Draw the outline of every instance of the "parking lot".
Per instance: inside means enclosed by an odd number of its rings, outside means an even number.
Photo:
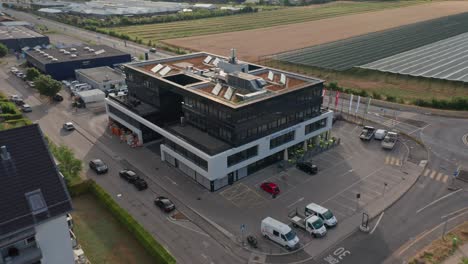
[[[361,141],[359,137],[362,127],[344,122],[338,122],[334,127],[332,135],[341,139],[340,145],[312,157],[311,161],[318,166],[319,172],[315,175],[310,175],[293,167],[284,171],[275,165],[266,168],[217,193],[226,204],[226,208],[234,206],[237,212],[242,212],[243,222],[252,227],[248,230],[260,238],[260,220],[268,216],[289,224],[288,214],[296,210],[303,213],[305,206],[312,202],[317,203],[331,210],[340,222],[356,214],[365,206],[374,200],[383,196],[390,189],[405,180],[405,173],[402,167],[408,154],[408,148],[399,141],[392,151],[382,149],[379,141],[374,139],[369,142]],[[265,239],[261,239],[259,247],[263,251],[275,253],[286,252],[281,247]],[[275,182],[279,187],[281,192],[275,199],[259,187],[264,182]],[[296,230],[302,244],[307,244],[315,239],[304,231]],[[340,232],[340,224],[328,232]]]

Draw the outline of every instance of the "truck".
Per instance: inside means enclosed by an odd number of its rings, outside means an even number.
[[[388,132],[387,134],[381,143],[382,148],[385,149],[392,150],[394,147],[396,143],[398,138],[398,134],[395,132]]]
[[[81,99],[85,104],[97,102],[102,102],[105,100],[105,96],[106,97],[104,92],[98,89],[91,89],[93,90],[89,90],[76,92],[76,95],[81,98]]]
[[[325,226],[323,222],[320,218],[315,215],[306,216],[301,214],[297,211],[297,210],[287,216],[289,217],[291,223],[292,223],[293,227],[300,228],[304,230],[315,237],[322,237],[326,235],[327,231]]]
[[[370,141],[374,135],[376,130],[374,127],[368,126],[364,126],[364,127],[360,135],[360,139],[363,140]]]

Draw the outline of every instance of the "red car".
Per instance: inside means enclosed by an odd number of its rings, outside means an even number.
[[[267,192],[268,193],[272,194],[274,196],[278,195],[280,193],[280,189],[279,189],[278,185],[272,182],[265,182],[261,184],[260,188]]]

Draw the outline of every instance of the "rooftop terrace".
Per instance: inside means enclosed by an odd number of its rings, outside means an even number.
[[[126,65],[126,67],[136,70],[156,78],[172,84],[180,88],[233,108],[241,107],[256,102],[323,82],[322,80],[310,77],[237,60],[234,50],[232,56],[228,58],[203,52],[157,60],[132,63]]]

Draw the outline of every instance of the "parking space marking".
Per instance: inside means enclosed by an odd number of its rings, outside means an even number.
[[[360,187],[366,189],[366,191],[369,191],[375,193],[377,195],[381,195],[381,193],[375,190],[376,189],[371,187],[364,185],[366,184],[362,184],[361,186],[360,184]]]
[[[444,183],[446,183],[448,179],[449,176],[447,175],[445,175],[442,181]]]
[[[288,208],[302,201],[303,199],[304,201],[304,197],[302,197],[300,198],[294,202],[287,206]]]
[[[433,171],[430,176],[431,179],[433,179],[437,172],[435,171]]]
[[[431,170],[430,169],[426,169],[423,175],[423,176],[427,177],[425,176],[428,176]]]

